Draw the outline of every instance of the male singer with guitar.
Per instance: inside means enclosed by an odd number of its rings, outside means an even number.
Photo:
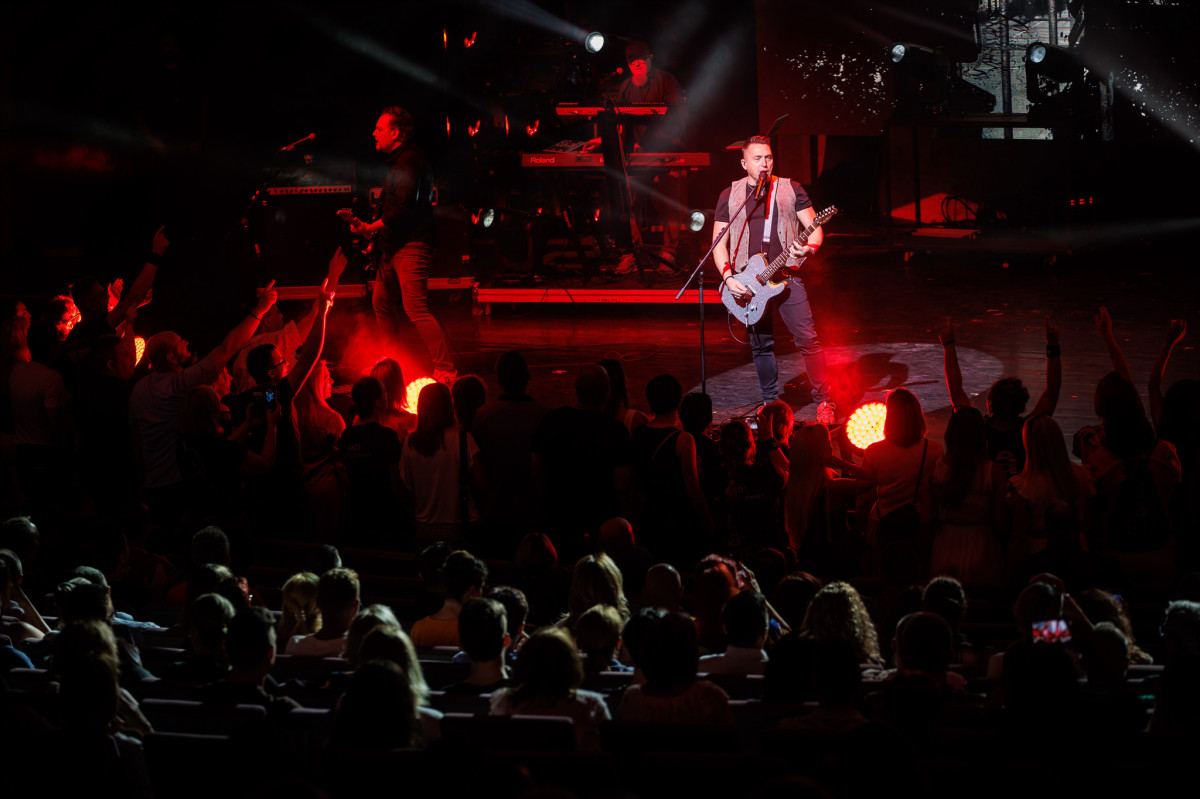
[[[443,330],[428,308],[428,272],[432,258],[434,238],[433,209],[433,174],[424,154],[411,140],[413,122],[409,112],[393,105],[382,110],[374,131],[377,151],[387,156],[388,172],[382,193],[379,218],[369,224],[353,218],[349,225],[354,233],[374,238],[379,257],[373,293],[373,304],[380,333],[392,341],[397,339],[399,317],[397,299],[401,300],[405,312],[418,331],[433,360],[435,379],[450,383],[457,373]]]
[[[770,262],[787,250],[791,254],[787,264],[816,253],[824,238],[820,226],[810,234],[806,245],[796,237],[817,218],[810,200],[799,182],[773,177],[773,157],[769,138],[754,135],[743,143],[741,165],[746,171],[746,178],[740,178],[721,194],[715,210],[714,239],[730,226],[729,235],[717,244],[712,255],[722,278],[721,291],[748,298],[752,292],[737,277],[752,254],[762,252]],[[834,424],[836,408],[830,400],[830,388],[825,357],[819,342],[807,294],[799,276],[794,274],[786,278],[787,286],[779,296],[777,305],[780,315],[804,357],[814,402],[818,403],[817,422]],[[768,308],[762,319],[748,328],[752,355],[763,401],[769,402],[778,398],[778,372],[773,347],[773,312]],[[761,199],[753,199],[731,220],[731,215],[760,184],[763,177]]]

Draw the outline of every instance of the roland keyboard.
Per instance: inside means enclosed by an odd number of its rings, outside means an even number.
[[[709,166],[709,154],[705,152],[669,152],[665,153],[635,152],[626,156],[626,167],[633,169],[693,169]],[[586,170],[603,168],[604,164],[604,157],[600,152],[585,153],[563,152],[522,153],[522,166],[533,168],[553,168]]]
[[[656,115],[664,115],[668,113],[670,106],[658,103],[633,104],[617,105],[609,109],[602,105],[588,104],[561,103],[556,106],[557,115],[563,117],[582,117],[591,118],[609,110],[621,115],[643,116]]]

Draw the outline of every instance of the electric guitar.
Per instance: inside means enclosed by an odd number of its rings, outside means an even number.
[[[373,234],[353,234],[362,238],[358,246],[359,251],[370,260],[373,260],[372,255],[375,243]],[[352,209],[344,208],[337,211],[337,216],[343,221],[351,225],[357,223],[361,222],[355,215]]]
[[[720,297],[730,315],[747,326],[755,324],[764,316],[770,300],[782,292],[787,285],[786,278],[774,282],[777,273],[784,268],[790,255],[787,247],[774,261],[768,263],[765,254],[752,255],[745,266],[733,275],[752,292],[749,297],[738,297],[729,290],[726,282],[721,282]],[[839,211],[834,205],[818,213],[813,222],[798,235],[797,240],[806,245],[810,235]],[[798,268],[808,257],[804,257],[791,268]]]

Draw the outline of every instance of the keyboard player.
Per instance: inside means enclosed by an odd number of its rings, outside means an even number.
[[[634,40],[627,45],[625,53],[630,75],[621,83],[617,98],[618,104],[666,104],[670,109],[665,116],[651,118],[652,122],[627,126],[625,140],[626,151],[677,152],[685,150],[686,118],[684,114],[684,94],[677,79],[669,73],[653,67],[653,55],[646,42]],[[630,181],[635,209],[644,209],[648,198],[663,228],[663,246],[659,253],[662,259],[674,264],[686,202],[685,169],[637,175]],[[632,257],[626,255],[618,266],[617,274],[627,274],[637,268]],[[658,267],[660,274],[671,275],[677,271],[663,264]]]

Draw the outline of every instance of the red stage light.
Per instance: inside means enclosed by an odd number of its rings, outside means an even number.
[[[507,115],[505,115],[504,120],[505,130],[506,136],[509,135],[509,120]]]
[[[886,405],[882,402],[872,402],[861,406],[852,413],[845,425],[845,431],[848,439],[852,445],[861,450],[865,449],[871,444],[883,440],[886,415]]]
[[[450,118],[448,115],[446,118],[446,130],[448,138],[450,137],[451,133],[451,123]]]
[[[422,377],[414,380],[407,385],[404,406],[404,410],[412,413],[416,413],[417,409],[419,393],[425,386],[436,382],[433,378],[427,377]]]
[[[477,32],[472,32],[469,38],[464,38],[463,43],[465,48],[470,48],[474,44],[476,40]]]
[[[444,27],[443,32],[443,45],[444,49],[448,49],[448,37],[446,29]]]
[[[535,120],[532,126],[526,126],[526,131],[529,136],[533,136],[537,133],[540,121],[541,120]]]
[[[477,120],[474,126],[468,126],[468,132],[469,136],[474,137],[479,131],[481,127],[481,120]]]
[[[135,366],[140,363],[144,354],[146,344],[146,340],[142,337],[139,336],[134,338],[135,352]]]

